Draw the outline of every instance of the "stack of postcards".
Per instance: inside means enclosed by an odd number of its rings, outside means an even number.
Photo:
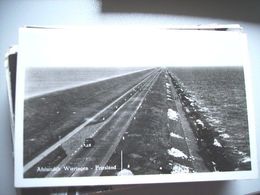
[[[15,173],[15,187],[64,187],[78,191],[90,190],[92,191],[113,190],[119,185],[182,182],[245,179],[255,178],[257,174],[254,116],[246,35],[239,25],[207,25],[205,26],[151,26],[146,27],[120,26],[107,27],[101,26],[76,28],[72,27],[57,27],[53,28],[27,27],[20,29],[18,47],[12,47],[6,57],[6,63],[14,147]],[[68,186],[79,186],[74,188]]]

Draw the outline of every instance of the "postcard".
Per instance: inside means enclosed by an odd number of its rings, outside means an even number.
[[[87,28],[21,28],[19,34],[19,50],[17,72],[15,139],[15,187],[68,186],[161,183],[242,179],[256,178],[257,174],[254,116],[246,35],[240,30],[221,28],[193,30],[151,27],[91,27]]]

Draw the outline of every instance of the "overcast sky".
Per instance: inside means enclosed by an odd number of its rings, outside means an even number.
[[[19,40],[19,62],[25,66],[56,67],[87,66],[121,66],[188,66],[217,66],[242,65],[243,55],[242,47],[244,43],[240,32],[228,31],[179,31],[156,29],[114,28],[99,28],[95,29],[83,29],[79,30],[71,29],[21,29]]]

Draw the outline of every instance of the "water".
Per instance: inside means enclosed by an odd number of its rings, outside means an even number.
[[[107,67],[109,68],[31,68],[26,70],[25,93],[25,97],[28,98],[39,95],[73,87],[83,85],[88,83],[95,82],[117,76],[135,72],[136,71],[144,70],[146,68],[134,68],[136,67],[131,68]]]
[[[237,160],[241,162],[245,162],[249,160],[250,155],[249,140],[248,124],[246,100],[243,67],[192,67],[188,68],[174,68],[170,69],[180,80],[189,93],[196,101],[200,108],[200,112],[205,115],[209,123],[219,134],[219,138],[224,142],[226,147],[231,149],[232,153],[236,156]]]

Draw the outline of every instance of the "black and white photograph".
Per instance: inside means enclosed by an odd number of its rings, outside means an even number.
[[[16,185],[19,186],[88,185],[128,184],[233,179],[254,177],[256,168],[254,122],[252,114],[250,83],[250,71],[247,59],[246,38],[241,30],[215,29],[199,30],[178,30],[159,28],[140,29],[136,28],[104,29],[93,28],[83,29],[48,29],[24,28],[20,30],[18,64],[18,75],[16,97],[15,153]]]

